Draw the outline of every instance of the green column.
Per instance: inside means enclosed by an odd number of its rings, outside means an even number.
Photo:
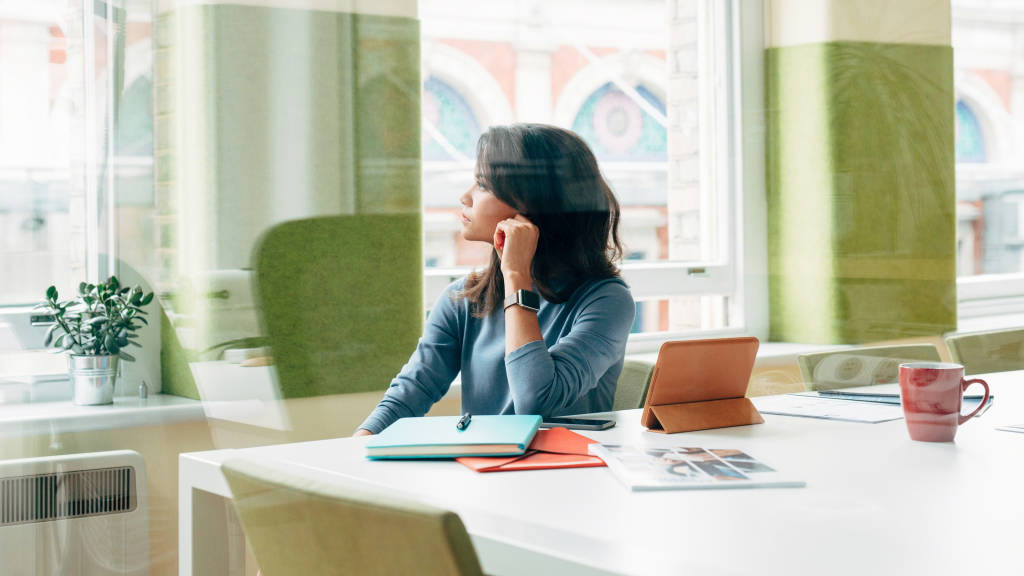
[[[839,40],[768,47],[766,54],[767,134],[767,172],[771,340],[817,343],[857,343],[937,334],[956,329],[954,108],[952,48],[948,45]]]

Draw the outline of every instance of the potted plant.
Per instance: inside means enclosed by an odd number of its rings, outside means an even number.
[[[60,302],[57,287],[51,286],[47,289],[45,300],[37,306],[53,316],[54,324],[46,331],[45,346],[55,346],[55,352],[67,351],[74,403],[83,405],[112,404],[119,360],[133,361],[134,357],[124,350],[131,345],[140,346],[135,331],[144,324],[148,325],[143,308],[153,300],[153,292],[145,293],[140,286],[123,287],[114,275],[104,283],[94,284],[83,282],[79,284],[78,296]]]

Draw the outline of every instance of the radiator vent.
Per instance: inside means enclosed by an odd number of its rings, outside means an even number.
[[[5,526],[62,519],[69,519],[133,511],[137,505],[136,476],[134,468],[129,466],[52,473],[37,475],[0,478],[0,526]]]

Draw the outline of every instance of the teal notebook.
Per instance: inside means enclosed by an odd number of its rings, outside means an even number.
[[[481,415],[472,417],[467,427],[463,431],[455,427],[461,417],[412,417],[399,419],[379,434],[371,437],[367,444],[367,458],[374,459],[438,458],[454,458],[464,456],[513,456],[523,454],[535,435],[541,422],[540,415]]]

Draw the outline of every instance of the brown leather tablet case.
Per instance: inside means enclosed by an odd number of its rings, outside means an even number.
[[[641,423],[651,431],[673,433],[763,423],[763,418],[745,395],[759,343],[754,337],[729,338],[666,342],[661,346],[645,402]]]

